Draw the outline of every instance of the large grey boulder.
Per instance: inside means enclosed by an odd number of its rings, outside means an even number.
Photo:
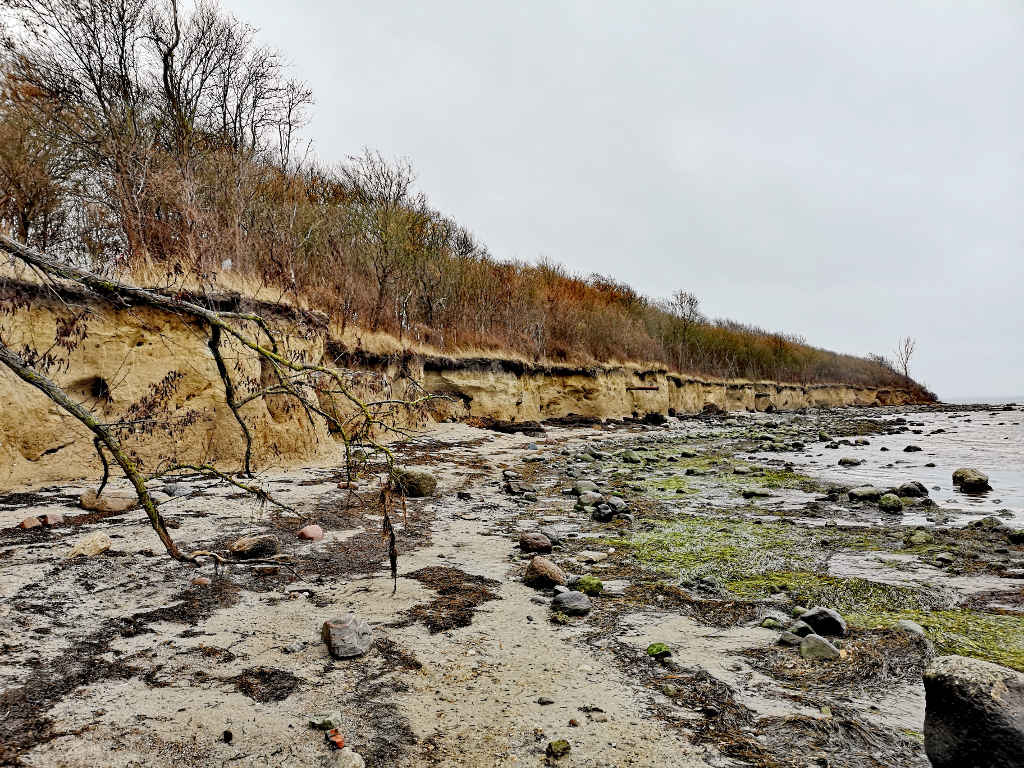
[[[346,613],[343,617],[327,621],[322,625],[321,637],[333,657],[337,659],[346,659],[360,656],[366,653],[373,643],[372,630],[367,622],[350,613]]]
[[[1018,768],[1024,765],[1024,675],[992,663],[958,656],[943,656],[935,659],[924,673],[926,708],[924,727],[925,750],[933,768]]]
[[[952,477],[953,485],[959,487],[961,491],[969,493],[980,493],[991,489],[988,476],[978,470],[969,468],[961,468],[954,471]]]

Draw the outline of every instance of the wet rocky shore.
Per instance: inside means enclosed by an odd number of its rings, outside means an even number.
[[[263,478],[294,513],[262,509],[208,481],[184,481],[167,491],[162,511],[185,548],[224,548],[246,537],[272,537],[290,567],[235,565],[199,573],[166,560],[138,510],[81,510],[83,484],[0,496],[0,622],[2,710],[0,763],[32,765],[462,765],[925,766],[925,673],[938,659],[951,655],[1024,670],[1024,546],[1021,493],[1013,466],[992,465],[1020,436],[1021,408],[843,409],[791,414],[728,414],[596,424],[441,426],[396,448],[402,461],[436,481],[395,520],[400,576],[392,586],[382,539],[373,464],[356,484],[325,466],[269,473]],[[952,482],[959,468],[987,474],[991,490]],[[325,644],[321,625],[350,613],[337,631]],[[108,546],[81,550],[82,540],[103,535]],[[955,732],[957,724],[935,719],[931,732]]]

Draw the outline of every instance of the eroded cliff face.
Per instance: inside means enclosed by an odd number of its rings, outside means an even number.
[[[353,386],[364,399],[415,396],[417,381],[429,392],[451,395],[451,400],[431,409],[432,418],[475,416],[507,420],[541,419],[577,414],[605,419],[650,413],[697,412],[709,401],[726,410],[793,410],[797,408],[909,403],[911,393],[846,386],[803,386],[787,384],[701,381],[634,367],[580,369],[528,365],[516,361],[427,357],[411,354],[373,359],[350,352],[320,333],[279,318],[276,322],[288,349],[324,366],[360,368],[366,374]],[[224,401],[223,386],[204,331],[174,315],[147,308],[117,310],[91,305],[86,336],[49,375],[73,397],[89,407],[101,418],[114,419],[170,381],[167,410],[175,424],[173,431],[154,430],[143,420],[124,439],[150,472],[170,462],[198,464],[210,461],[227,468],[240,466],[244,448],[238,425]],[[0,490],[100,476],[101,468],[88,430],[38,391],[0,365]],[[323,419],[309,419],[290,397],[260,397],[242,408],[254,438],[254,460],[257,467],[316,461],[340,461],[340,436],[330,434]],[[6,344],[17,351],[27,345],[42,351],[53,345],[58,323],[68,314],[64,304],[35,299],[29,307],[6,314],[0,326]],[[225,354],[236,382],[266,382],[269,374],[252,355],[226,343]],[[399,426],[419,424],[422,414],[408,414]],[[377,373],[388,377],[390,389],[383,389]]]
[[[449,393],[461,399],[470,415],[508,420],[540,420],[572,414],[602,418],[620,418],[656,412],[667,414],[698,413],[710,402],[727,411],[789,411],[813,407],[833,407],[905,404],[912,401],[912,393],[885,388],[867,388],[844,385],[802,385],[767,382],[709,381],[683,377],[661,370],[649,370],[628,366],[595,369],[588,371],[538,367],[524,370],[518,365],[511,368],[499,362],[466,364],[454,361],[427,360],[424,373],[424,385],[429,391]]]

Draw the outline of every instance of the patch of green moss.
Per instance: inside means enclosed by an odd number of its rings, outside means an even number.
[[[755,475],[751,478],[763,487],[771,489],[787,489],[798,490],[808,493],[817,493],[823,490],[822,483],[806,475],[789,470],[770,468],[765,468],[761,475]]]
[[[806,562],[804,534],[789,525],[769,523],[758,524],[746,519],[718,519],[693,516],[675,520],[654,531],[639,532],[628,538],[609,542],[616,546],[631,549],[642,563],[674,576],[685,577],[713,576],[719,579],[739,578],[756,573],[793,567],[797,561]]]
[[[687,478],[681,475],[675,475],[667,477],[650,477],[645,479],[644,485],[650,488],[653,492],[658,493],[675,495],[682,494],[690,494],[698,492],[691,485]]]
[[[893,610],[923,611],[934,606],[939,596],[929,594],[922,590],[885,584],[860,578],[843,578],[801,570],[770,572],[729,581],[725,586],[737,596],[747,599],[762,599],[773,593],[785,591],[800,605],[825,605],[838,611],[848,619],[854,615],[859,617],[882,616]]]
[[[740,598],[761,599],[775,592],[786,591],[799,605],[826,605],[840,612],[851,626],[862,628],[891,627],[904,618],[914,621],[923,627],[939,653],[970,656],[1024,671],[1024,616],[998,614],[967,610],[942,608],[945,595],[934,590],[895,586],[858,578],[843,578],[803,571],[774,572],[728,581],[725,586]]]
[[[845,617],[854,626],[874,627],[895,625],[899,620],[908,619],[919,623],[940,654],[953,654],[977,658],[1019,670],[1024,671],[1024,616],[998,614],[967,610],[894,610],[874,612],[867,614],[853,612]]]
[[[591,575],[582,575],[573,586],[573,589],[584,593],[590,596],[599,596],[603,590],[603,584],[601,580]]]

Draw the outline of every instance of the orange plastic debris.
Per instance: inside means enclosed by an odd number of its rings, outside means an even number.
[[[333,749],[342,749],[345,745],[344,737],[338,729],[333,729],[326,731],[325,736],[326,739]]]

